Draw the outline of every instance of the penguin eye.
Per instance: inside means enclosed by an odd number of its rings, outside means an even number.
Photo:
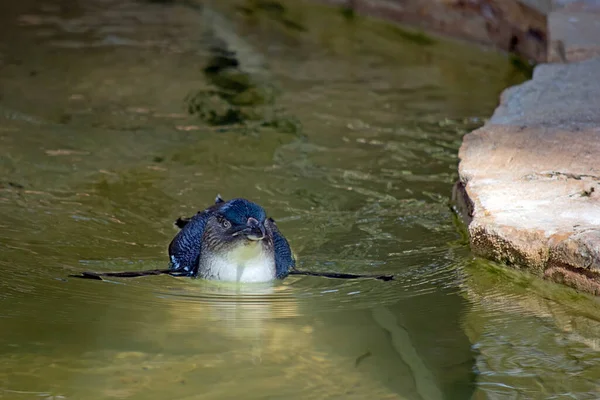
[[[229,220],[223,219],[221,223],[224,228],[227,229],[231,228],[231,224]]]

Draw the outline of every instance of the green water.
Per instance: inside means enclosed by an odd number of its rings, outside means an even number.
[[[501,89],[525,79],[506,58],[491,52],[412,33],[310,3],[221,2],[203,10],[195,3],[51,0],[42,3],[26,0],[0,4],[0,364],[0,399],[265,399],[452,399],[597,398],[600,352],[597,305],[591,299],[473,259],[447,202],[456,177],[457,151],[463,134],[481,125],[494,109]],[[218,192],[227,198],[244,196],[263,205],[292,244],[303,269],[397,275],[393,282],[290,278],[272,285],[235,286],[162,276],[105,282],[67,279],[69,274],[86,270],[111,271],[166,267],[166,247],[176,232],[173,221],[210,205]],[[215,60],[215,47],[235,51],[239,65],[233,77],[205,73]]]

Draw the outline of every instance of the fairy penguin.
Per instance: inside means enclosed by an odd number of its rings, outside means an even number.
[[[321,272],[301,270],[296,270],[296,259],[286,239],[279,230],[274,220],[267,217],[264,209],[255,203],[243,198],[238,198],[227,201],[217,196],[214,204],[190,218],[179,218],[174,224],[181,229],[171,241],[168,248],[169,262],[169,269],[156,269],[137,271],[103,272],[84,272],[70,276],[78,278],[101,280],[106,277],[132,278],[151,275],[166,275],[234,282],[266,282],[285,278],[290,275],[298,275],[345,279],[371,278],[386,281],[394,280],[394,275],[368,275],[339,272]]]
[[[216,280],[242,282],[263,282],[285,278],[295,266],[295,259],[288,242],[278,229],[273,219],[267,217],[263,208],[254,202],[241,198],[225,201],[218,195],[213,205],[190,218],[179,218],[175,224],[181,229],[171,242],[168,249],[170,261],[169,269],[172,275],[195,277]]]

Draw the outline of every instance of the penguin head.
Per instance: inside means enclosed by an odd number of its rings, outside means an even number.
[[[234,245],[255,243],[260,241],[271,242],[272,240],[270,230],[267,230],[265,225],[267,218],[265,211],[261,206],[248,200],[239,198],[225,201],[218,195],[215,204],[213,214],[207,222],[205,234],[206,245],[211,249],[215,250],[220,249]]]

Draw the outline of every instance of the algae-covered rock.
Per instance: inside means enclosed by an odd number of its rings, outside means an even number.
[[[274,104],[274,95],[273,91],[266,87],[251,87],[244,91],[232,94],[228,99],[230,103],[235,105],[242,106],[248,106],[270,104]]]
[[[274,128],[278,131],[285,133],[292,133],[296,134],[301,132],[302,127],[301,123],[296,117],[281,115],[276,115],[272,118],[263,122],[262,126]]]
[[[187,109],[190,114],[195,115],[208,124],[214,126],[243,125],[251,130],[256,131],[262,128],[271,128],[286,133],[300,133],[301,125],[296,118],[287,116],[284,110],[277,107],[277,94],[273,83],[266,78],[265,69],[254,65],[246,66],[256,59],[261,59],[260,55],[256,55],[250,47],[220,20],[218,14],[208,10],[210,17],[209,21],[214,24],[220,21],[218,26],[210,31],[209,39],[212,44],[210,48],[211,55],[202,71],[211,88],[193,91],[186,97]],[[261,7],[271,13],[279,12],[277,7],[267,7],[264,3]]]
[[[233,107],[217,93],[212,91],[198,91],[188,95],[187,101],[189,113],[197,116],[207,123],[216,126],[221,125],[236,124],[244,122],[241,111]]]

